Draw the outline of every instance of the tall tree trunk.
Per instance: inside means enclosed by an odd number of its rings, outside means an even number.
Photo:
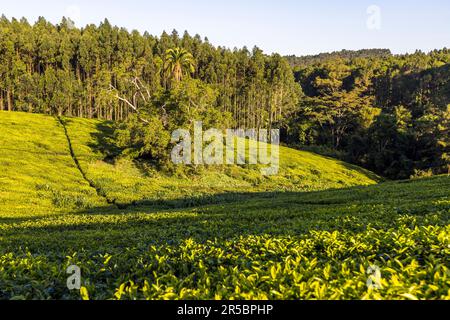
[[[8,89],[7,93],[7,97],[8,111],[12,111],[13,106],[12,105],[11,91]]]

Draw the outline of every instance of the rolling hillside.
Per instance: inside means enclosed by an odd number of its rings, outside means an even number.
[[[376,176],[357,167],[309,153],[282,148],[280,176],[261,179],[259,172],[251,168],[219,168],[191,177],[170,177],[138,163],[122,160],[113,162],[108,141],[109,123],[77,119],[57,119],[52,117],[19,113],[0,113],[0,299],[313,299],[450,299],[450,177],[442,176],[426,179],[379,183]],[[77,264],[82,270],[82,291],[67,291],[66,267]],[[367,269],[375,264],[381,270],[380,289],[367,288]]]
[[[54,117],[22,113],[13,113],[1,112],[0,117],[0,126],[2,130],[0,137],[0,159],[3,169],[0,173],[0,190],[5,190],[0,199],[13,214],[28,212],[29,201],[35,201],[35,208],[41,213],[52,211],[63,212],[68,209],[96,207],[108,202],[125,206],[142,202],[163,202],[167,200],[177,200],[184,205],[189,203],[193,205],[200,201],[206,201],[207,196],[225,193],[263,192],[270,191],[309,191],[373,184],[380,179],[374,174],[355,166],[307,152],[297,151],[281,147],[280,174],[276,176],[262,177],[258,168],[243,168],[236,166],[217,168],[211,168],[193,176],[185,177],[175,177],[163,174],[144,164],[120,159],[113,164],[108,157],[113,151],[109,143],[111,132],[111,124],[107,122],[74,118],[70,118],[59,120]]]

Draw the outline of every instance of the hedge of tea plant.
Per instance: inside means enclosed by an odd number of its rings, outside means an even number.
[[[75,119],[65,123],[74,154],[86,177],[82,175],[71,154],[64,128],[56,118],[42,116],[3,113],[1,117],[0,158],[0,299],[450,299],[450,226],[450,177],[446,176],[362,186],[375,183],[377,178],[355,167],[307,153],[288,150],[288,161],[282,162],[281,177],[268,181],[256,179],[251,169],[239,168],[202,174],[195,177],[169,177],[126,161],[113,164],[103,160],[103,149],[94,148],[99,122]],[[81,290],[68,290],[66,269],[73,264],[81,269]],[[381,276],[375,278],[367,272],[377,266]],[[107,200],[113,198],[126,205],[108,204]],[[296,186],[292,181],[305,181]]]

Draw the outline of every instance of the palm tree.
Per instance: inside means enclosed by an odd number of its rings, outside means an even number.
[[[165,71],[169,73],[173,78],[176,82],[180,82],[183,76],[187,72],[192,74],[195,70],[194,63],[194,59],[191,53],[182,48],[176,48],[174,49],[168,49],[166,52],[166,58],[165,56],[166,64]]]

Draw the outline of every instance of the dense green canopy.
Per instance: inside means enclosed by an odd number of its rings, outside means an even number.
[[[196,120],[202,120],[209,125],[222,128],[282,128],[282,141],[293,146],[306,147],[356,163],[390,178],[406,178],[411,176],[447,172],[449,168],[450,51],[446,49],[431,52],[397,56],[383,49],[338,52],[305,57],[266,55],[256,47],[252,50],[215,47],[198,36],[191,37],[186,31],[182,37],[175,31],[157,37],[113,26],[106,20],[98,26],[92,24],[78,30],[68,18],[56,26],[41,18],[32,26],[25,20],[8,19],[3,16],[0,20],[0,110],[21,111],[122,121],[118,129],[118,143],[137,156],[159,157],[157,151],[166,146],[170,130],[179,127],[188,127]]]

